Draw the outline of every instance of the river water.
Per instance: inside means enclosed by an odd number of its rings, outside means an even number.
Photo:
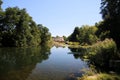
[[[45,48],[39,47],[33,47],[31,48],[1,48],[0,51],[0,80],[74,80],[74,78],[82,75],[83,73],[82,69],[88,68],[87,62],[84,62],[82,59],[78,58],[75,57],[68,47],[54,47],[50,48],[44,47]],[[80,54],[79,52],[78,54]]]

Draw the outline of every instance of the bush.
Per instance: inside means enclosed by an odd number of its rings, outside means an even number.
[[[117,74],[113,75],[104,73],[98,73],[100,74],[96,74],[91,76],[84,76],[80,78],[76,79],[79,80],[120,80],[120,79],[119,75],[115,75]]]
[[[117,51],[117,47],[115,43],[112,39],[105,39],[104,41],[100,41],[90,47],[86,50],[88,58],[90,59],[90,61],[98,65],[103,66],[108,66],[109,64],[109,62],[110,60],[115,58]]]

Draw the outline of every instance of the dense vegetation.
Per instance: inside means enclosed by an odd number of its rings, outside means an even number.
[[[89,76],[86,76],[78,80],[119,80],[120,78],[118,75],[114,75],[116,76],[110,74],[109,76],[108,72],[111,70],[113,70],[116,74],[120,73],[120,67],[119,69],[120,64],[119,59],[120,61],[120,49],[119,51],[120,45],[120,11],[120,0],[101,0],[101,12],[100,12],[102,15],[103,21],[101,21],[97,23],[93,26],[88,26],[88,25],[80,27],[75,27],[74,31],[73,32],[68,38],[69,41],[75,42],[79,42],[81,46],[80,45],[78,49],[73,48],[69,48],[74,52],[82,52],[79,54],[74,54],[75,58],[79,58],[78,56],[82,57],[84,59],[89,59],[90,64],[94,65],[97,68],[95,68],[98,72],[98,73],[97,77],[96,74],[90,76],[94,77],[96,78],[93,78],[89,79]],[[104,72],[105,72],[107,73],[104,74]],[[100,70],[100,74],[99,72]],[[101,73],[102,71],[103,73]]]
[[[106,34],[107,32],[107,35],[106,36],[113,39],[117,44],[118,48],[120,45],[120,27],[119,29],[120,25],[120,0],[101,0],[101,13],[103,18],[103,22],[98,26],[99,32],[101,34]]]
[[[95,24],[95,25],[91,27],[86,25],[87,26],[83,26],[79,28],[80,27],[76,27],[73,32],[68,38],[69,41],[79,42],[82,43],[91,44],[96,42],[96,40],[105,40],[107,38],[111,38],[116,42],[118,47],[120,46],[120,27],[119,29],[120,23],[120,0],[101,0],[101,12],[103,19],[104,20],[100,22]]]
[[[0,80],[26,80],[26,79],[32,71],[34,69],[35,69],[37,63],[42,63],[43,61],[48,59],[51,53],[50,52],[50,47],[46,45],[37,47],[21,48],[0,48]]]
[[[98,39],[96,35],[95,34],[97,30],[98,29],[94,26],[91,26],[85,25],[83,26],[79,28],[80,27],[75,27],[74,31],[73,32],[68,38],[68,40],[74,42],[78,42],[82,45],[88,44],[92,44],[96,42]]]
[[[20,9],[17,7],[10,8],[12,7],[7,8],[4,12],[1,7],[0,7],[0,46],[14,46],[18,47],[27,46],[38,46],[44,43],[48,43],[50,41],[51,37],[51,35],[48,28],[43,26],[44,25],[38,25],[33,21],[31,16],[26,12],[26,9]],[[0,6],[1,6],[2,2],[1,0],[0,1]]]
[[[114,75],[110,74],[100,73],[101,74],[96,74],[93,76],[88,76],[90,77],[85,76],[81,78],[76,79],[79,80],[120,80],[120,79],[119,75]]]
[[[106,68],[107,69],[112,67],[116,73],[119,72],[120,74],[119,63],[115,62],[116,60],[120,60],[120,54],[119,50],[120,46],[120,6],[120,0],[101,0],[101,12],[100,12],[102,15],[103,21],[101,21],[92,26],[86,25],[84,25],[80,27],[75,27],[75,28],[72,34],[66,39],[65,35],[64,38],[64,39],[70,41],[75,43],[73,44],[79,44],[81,45],[79,49],[71,48],[70,47],[71,51],[76,52],[76,51],[81,52],[82,58],[89,59],[89,62],[93,64],[97,67],[97,66]],[[32,46],[38,46],[47,43],[49,43],[51,38],[51,35],[48,28],[40,24],[36,24],[33,20],[31,16],[27,13],[26,9],[21,9],[17,7],[10,7],[5,10],[2,10],[1,6],[3,2],[0,0],[0,46],[9,46],[9,47],[13,46],[17,47]],[[114,80],[113,75],[111,79],[109,74],[102,74],[103,77],[101,77],[101,75],[98,75],[100,79],[104,80],[109,79],[110,80]],[[78,54],[74,54],[75,58],[79,58],[75,55],[80,55]],[[1,52],[1,55],[9,55],[7,54],[2,54]],[[111,61],[116,64],[113,64],[112,66],[112,62]],[[106,79],[105,77],[107,76],[107,78]],[[102,78],[104,77],[105,78],[105,79]],[[86,77],[85,80],[87,80]],[[6,50],[1,50],[4,51]]]

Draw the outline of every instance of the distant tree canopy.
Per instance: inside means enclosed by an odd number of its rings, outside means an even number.
[[[95,43],[98,39],[96,35],[95,34],[97,30],[97,27],[93,26],[83,25],[83,26],[79,28],[80,27],[75,27],[74,31],[73,32],[68,38],[69,41],[75,42],[79,42],[81,44],[91,44]]]
[[[51,35],[48,28],[41,25],[38,25],[33,21],[31,16],[29,16],[29,15],[26,11],[25,9],[19,9],[18,7],[14,7],[12,8],[10,7],[8,8],[4,11],[0,11],[0,46],[15,46],[19,47],[26,46],[37,46],[42,44],[45,43],[50,40],[51,36]],[[0,1],[1,3],[1,0]]]
[[[41,43],[43,44],[51,40],[51,32],[50,34],[49,29],[41,24],[38,24],[38,27],[40,31],[41,35]]]
[[[68,39],[70,40],[68,41],[79,42],[79,38],[78,40],[79,36],[79,31],[80,33],[79,28],[80,27],[75,27],[75,28],[73,32],[69,37]]]
[[[119,45],[120,47],[120,0],[101,0],[101,13],[104,21],[98,26],[99,30],[101,30],[101,34],[105,33],[103,34],[107,33],[108,34],[109,33],[109,35],[106,36],[108,37],[109,36],[111,38],[112,38],[116,41],[117,45]],[[100,34],[100,31],[99,32]]]

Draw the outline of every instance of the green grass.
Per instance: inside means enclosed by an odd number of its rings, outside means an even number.
[[[85,46],[80,45],[74,46],[75,45],[71,46],[70,47],[74,48],[75,46],[75,48],[78,47],[78,50],[75,51],[78,51],[83,52],[83,56],[82,57],[86,59],[90,59],[88,60],[91,61],[91,62],[103,67],[107,65],[109,65],[109,61],[112,60],[116,60],[117,58],[118,57],[119,57],[117,53],[117,47],[115,42],[111,39],[106,39],[103,41],[99,41],[96,43],[92,45],[83,45]],[[84,76],[80,78],[79,76],[78,79],[79,80],[120,80],[120,75],[116,74],[100,73],[96,72],[98,71],[92,70],[86,70],[85,73],[87,74],[82,75]]]
[[[80,45],[79,42],[68,42],[68,45]]]
[[[120,80],[120,75],[112,74],[100,73],[99,74],[95,74],[90,76],[86,76],[86,75],[82,77],[77,79],[78,80]]]

